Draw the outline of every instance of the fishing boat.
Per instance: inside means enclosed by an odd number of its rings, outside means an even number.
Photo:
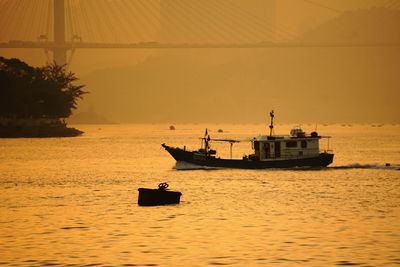
[[[208,133],[207,128],[203,138],[201,148],[197,150],[187,150],[185,145],[183,148],[173,147],[163,144],[162,145],[177,162],[185,162],[201,166],[212,167],[251,169],[284,168],[311,167],[325,167],[332,163],[334,155],[329,148],[329,144],[327,150],[320,150],[319,141],[323,138],[328,138],[328,145],[330,136],[321,136],[315,131],[307,134],[299,127],[292,129],[289,135],[274,135],[273,132],[274,111],[270,111],[270,115],[271,121],[269,127],[270,131],[269,135],[261,135],[248,140],[251,144],[253,153],[248,155],[244,155],[241,159],[232,159],[232,147],[234,143],[242,142],[242,140],[228,139],[212,139]],[[226,142],[230,144],[230,152],[231,158],[223,158],[217,157],[217,151],[211,148],[211,142]]]

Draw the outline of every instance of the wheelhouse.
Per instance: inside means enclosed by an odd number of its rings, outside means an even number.
[[[252,141],[252,146],[254,150],[254,155],[256,159],[261,160],[295,159],[300,158],[306,158],[318,156],[320,154],[319,141],[322,137],[316,132],[312,132],[309,136],[299,128],[291,130],[291,135],[285,136],[275,136],[275,135],[255,137]]]

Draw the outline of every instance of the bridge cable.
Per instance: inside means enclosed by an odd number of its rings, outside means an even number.
[[[36,0],[31,2],[33,6],[28,8],[28,12],[27,31],[25,36],[27,36],[31,35],[31,38],[33,38],[33,40],[37,40],[38,35],[40,35],[40,4],[41,3]],[[39,14],[39,18],[37,17]]]
[[[72,18],[71,9],[68,1],[65,1],[65,36],[66,34],[65,39],[72,42],[73,40],[74,33],[74,29],[72,23]],[[67,27],[68,25],[68,29]]]
[[[211,24],[213,28],[217,30],[217,34],[220,36],[226,36],[223,41],[227,43],[237,42],[237,36],[242,36],[246,35],[251,38],[252,37],[251,33],[247,32],[240,34],[240,28],[232,24],[236,19],[234,18],[236,14],[228,9],[223,7],[220,0],[216,0],[211,3],[211,1],[197,2],[198,6],[193,8],[195,14],[199,12],[195,11],[203,9],[203,14],[205,15],[199,14],[203,17],[202,20],[202,24],[204,24],[211,19]],[[222,41],[214,40],[214,42],[220,42]]]
[[[139,39],[141,39],[141,32],[138,31],[138,25],[132,23],[132,19],[128,16],[137,17],[137,12],[136,8],[130,9],[126,1],[120,1],[118,7],[114,6],[113,15],[118,19],[113,21],[117,22],[113,26],[114,30],[114,34],[117,30],[119,32],[118,37],[119,35],[119,42],[129,43],[130,37],[132,35],[137,37],[140,36]],[[135,0],[131,2],[136,2]]]
[[[266,21],[268,23],[266,24],[259,19],[259,18],[255,16],[250,12],[239,7],[233,4],[232,6],[238,10],[243,14],[243,16],[246,14],[251,17],[254,17],[254,23],[259,27],[265,30],[266,30],[269,35],[269,37],[274,37],[272,38],[275,42],[278,38],[284,40],[293,38],[294,35],[292,33],[282,30],[278,29],[275,22],[270,21],[272,20]]]
[[[387,0],[386,6],[390,6],[388,7],[396,9],[400,8],[400,1],[396,0],[389,0],[388,2]]]
[[[70,0],[71,18],[74,25],[75,33],[80,38],[79,40],[81,43],[82,39],[82,27],[80,21],[80,19],[78,19],[78,11],[76,7],[76,3],[75,5],[72,4],[74,3]]]
[[[244,41],[245,42],[252,42],[256,41],[257,42],[264,41],[267,37],[265,33],[265,26],[263,22],[257,21],[257,19],[253,20],[255,18],[255,14],[251,12],[246,13],[243,6],[234,5],[233,2],[229,4],[223,1],[219,1],[220,8],[229,12],[230,9],[231,16],[230,19],[232,27],[236,29],[234,40],[236,43]],[[238,38],[247,35],[247,37],[240,41]]]
[[[236,35],[244,35],[246,34],[250,39],[254,39],[255,36],[259,41],[263,41],[265,37],[264,33],[263,33],[259,31],[254,28],[254,24],[252,22],[253,26],[246,24],[250,24],[249,18],[255,15],[253,14],[249,14],[241,12],[241,8],[237,6],[232,5],[225,3],[222,1],[213,2],[218,5],[221,10],[224,10],[230,14],[231,18],[230,18],[233,22],[238,23],[239,23],[239,27],[235,27],[237,30],[235,34]],[[241,28],[244,29],[244,33],[239,31]],[[264,30],[264,26],[263,24],[260,28]],[[243,24],[243,22],[244,21],[247,23]],[[234,37],[235,39],[238,37]],[[238,25],[233,25],[236,26]],[[245,28],[242,27],[244,26]]]
[[[46,16],[47,20],[46,25],[46,31],[45,31],[48,39],[49,41],[53,34],[51,28],[52,30],[52,19],[53,15],[52,8],[52,1],[49,0],[47,3],[47,9]]]
[[[37,3],[37,0],[33,0],[33,7],[28,9],[30,12],[29,17],[26,18],[32,23],[28,23],[31,24],[28,26],[32,29],[28,32],[32,33],[37,29],[37,25],[39,29],[38,33],[40,33],[40,18],[39,16],[39,21],[36,16],[40,10],[39,7],[40,3],[41,2]],[[38,35],[39,34],[35,34],[35,39],[37,39]],[[35,30],[33,30],[34,28]],[[25,36],[27,36],[26,34]]]
[[[171,25],[178,24],[182,32],[177,31],[179,37],[177,38],[182,39],[182,33],[187,38],[191,39],[191,42],[199,42],[195,30],[202,27],[195,27],[192,21],[199,21],[200,18],[197,17],[199,9],[188,6],[188,1],[184,1],[180,0],[174,2],[174,10],[175,14],[172,14],[174,18]],[[178,42],[188,42],[188,39],[183,40]],[[192,12],[194,8],[196,11]],[[207,2],[206,0],[201,3]],[[169,9],[170,12],[173,9]],[[177,29],[177,26],[173,27]]]
[[[125,11],[124,14],[124,19],[118,23],[122,26],[121,28],[125,36],[125,38],[132,35],[134,37],[131,41],[138,42],[145,39],[143,33],[140,29],[145,27],[141,24],[143,19],[140,18],[143,12],[140,12],[140,4],[136,1],[123,1],[123,8],[121,8]],[[124,23],[124,20],[129,20],[129,21],[133,23],[131,24]],[[136,20],[131,21],[133,20],[129,16],[137,18],[136,19]],[[129,43],[129,38],[125,40],[125,41]],[[128,17],[128,18],[129,19],[125,19],[125,17]],[[125,12],[129,12],[126,15]]]
[[[89,29],[90,29],[90,27],[88,19],[84,10],[81,4],[78,4],[76,5],[77,9],[76,13],[77,15],[77,20],[79,23],[79,24],[81,27],[82,36],[80,37],[85,38],[85,41],[90,40],[90,39],[92,35]],[[84,37],[83,35],[86,31],[86,36]]]
[[[20,29],[21,37],[18,38],[22,40],[25,38],[23,37],[30,38],[27,40],[31,40],[29,34],[31,32],[30,30],[31,24],[29,23],[30,17],[30,11],[32,11],[31,4],[33,2],[26,2],[26,4],[22,3],[25,1],[21,0],[22,14],[22,18],[24,18],[25,19],[20,22]]]
[[[236,25],[235,22],[239,21],[243,21],[246,19],[241,17],[239,20],[236,19],[237,13],[225,8],[221,1],[214,1],[211,5],[211,1],[207,1],[202,3],[197,3],[200,5],[193,11],[197,14],[196,9],[199,9],[203,7],[207,9],[205,11],[206,16],[209,13],[215,22],[214,28],[227,34],[226,43],[238,43],[238,38],[242,38],[245,40],[255,38],[253,37],[259,33],[255,31],[250,27],[250,30],[241,31],[243,30],[242,25]],[[222,14],[224,12],[224,16],[217,20],[217,16]],[[214,10],[222,12],[215,13]],[[211,11],[214,11],[212,14]],[[204,18],[203,21],[204,24]]]
[[[141,0],[143,4],[147,4],[147,8],[145,9],[150,10],[150,11],[147,16],[150,22],[149,26],[151,27],[152,31],[152,38],[153,40],[157,40],[158,32],[159,34],[160,22],[160,14],[159,10],[160,6],[159,5],[157,6],[155,2],[156,1],[145,1]]]
[[[272,30],[268,29],[269,25],[265,24],[264,21],[259,20],[254,13],[245,10],[244,8],[234,4],[232,3],[224,5],[225,9],[231,9],[235,15],[235,22],[241,23],[241,25],[243,25],[242,21],[246,20],[246,26],[250,29],[244,30],[247,31],[251,30],[258,40],[256,41],[265,41],[265,37],[267,39],[271,37],[271,31],[272,33],[272,37],[274,34],[274,30],[272,25]],[[252,21],[251,18],[255,18]]]
[[[182,35],[182,30],[176,30],[183,27],[184,32],[183,33],[187,34],[189,30],[185,29],[186,26],[181,26],[184,24],[179,22],[177,26],[176,23],[176,17],[172,12],[168,12],[172,9],[166,6],[172,3],[171,1],[165,1],[165,0],[161,2],[160,11],[160,31],[162,35],[160,36],[161,40],[161,42],[165,42],[164,37],[165,36],[167,36],[167,40],[171,39],[174,40],[179,40],[181,36]],[[174,31],[171,31],[171,27],[167,27],[170,25],[173,26]],[[176,1],[174,4],[181,0],[174,0]]]
[[[94,22],[97,27],[92,28],[94,29],[98,28],[98,33],[100,37],[100,42],[101,42],[105,43],[107,39],[107,31],[106,29],[108,26],[106,22],[102,17],[100,14],[103,13],[103,6],[100,4],[98,3],[102,3],[102,0],[95,0],[96,4],[90,4],[91,1],[88,0],[88,5],[89,3],[91,7],[90,9],[92,12],[88,14],[91,14],[92,19],[94,19]],[[100,8],[100,12],[98,11]],[[92,7],[95,6],[96,8]]]
[[[155,32],[154,31],[155,36],[155,40],[159,41],[160,36],[161,22],[160,5],[160,1],[148,1],[150,7],[153,11],[151,14],[151,16],[153,20],[153,24]]]
[[[138,1],[137,2],[137,9],[138,13],[142,15],[144,24],[145,24],[142,28],[145,32],[149,33],[153,30],[155,35],[156,31],[160,24],[156,22],[160,20],[159,13],[157,17],[157,15],[155,12],[156,9],[153,8],[155,8],[154,4],[150,4],[148,3],[153,1],[146,1],[140,0]],[[145,38],[146,34],[142,34],[143,38],[142,41],[145,41],[146,37]],[[147,38],[149,38],[148,35]]]
[[[89,12],[88,11],[86,5],[91,0],[86,0],[85,2],[81,2],[81,4],[83,12],[85,19],[86,20],[88,25],[87,32],[92,34],[93,38],[93,40],[97,40],[102,39],[101,33],[98,32],[100,31],[93,30],[97,28],[93,25],[93,11],[92,14]],[[93,10],[94,7],[91,7],[90,10]],[[89,4],[90,6],[90,3]]]
[[[193,6],[193,2],[187,1],[181,1],[183,0],[174,3],[174,11],[177,11],[174,15],[174,22],[181,26],[181,30],[182,29],[188,32],[185,35],[192,39],[192,42],[199,42],[199,38],[202,35],[199,35],[197,30],[204,31],[204,19],[205,15],[207,19],[212,19],[215,21],[213,16],[209,10],[205,14],[201,13],[201,9],[197,6]],[[218,20],[216,23],[212,24],[213,28],[217,30],[217,31],[221,29],[217,26],[221,23]],[[208,1],[206,0],[201,3],[200,7],[204,8],[204,4]],[[198,28],[198,24],[194,24],[194,21],[199,22],[200,26]],[[210,35],[205,37],[210,41],[211,41]],[[176,18],[181,18],[184,19],[180,21]],[[188,41],[184,39],[183,42],[188,42]],[[180,38],[182,39],[182,34],[180,34]],[[205,31],[207,31],[206,27]],[[192,3],[192,5],[189,4]]]
[[[103,1],[97,1],[97,6],[99,9],[100,15],[99,13],[98,15],[96,11],[96,18],[100,19],[102,22],[103,26],[98,29],[100,31],[106,34],[104,35],[109,37],[108,41],[109,40],[114,40],[111,42],[117,42],[118,40],[115,33],[117,29],[112,24],[113,20],[110,18],[110,14],[112,11],[112,9],[118,5],[118,2],[111,4],[108,9],[107,7],[107,3],[104,7],[105,2]],[[107,42],[107,38],[106,38],[102,40],[103,44]],[[117,17],[118,21],[120,19],[121,15]],[[113,30],[114,27],[114,32]]]
[[[133,36],[137,38],[142,39],[142,33],[137,29],[139,28],[137,23],[132,22],[132,18],[129,18],[129,14],[132,17],[136,17],[137,19],[137,9],[134,5],[134,3],[129,3],[126,1],[121,1],[120,4],[121,5],[119,8],[115,8],[113,12],[114,16],[116,15],[119,20],[117,24],[115,27],[114,31],[118,30],[118,29],[122,31],[119,35],[123,35],[125,37],[121,40],[126,43],[129,43],[129,40],[135,41],[136,42],[135,38],[131,39],[130,38],[130,36]],[[126,21],[130,21],[127,24]],[[129,1],[132,2],[137,2],[135,1]]]
[[[35,37],[38,38],[43,35],[44,35],[45,31],[45,19],[46,21],[45,6],[47,1],[46,0],[44,1],[39,1],[38,5],[38,11],[36,14],[38,17],[39,15],[38,20],[39,31],[38,33],[39,35]]]
[[[39,11],[40,9],[39,18],[40,22],[39,23],[39,32],[40,36],[45,35],[46,33],[46,20],[47,16],[46,11],[47,2],[46,0],[44,1],[40,1],[40,6]],[[39,36],[36,37],[39,38]]]
[[[341,10],[339,10],[335,8],[330,7],[320,3],[316,2],[312,0],[303,0],[303,1],[315,6],[328,10],[329,10],[336,13],[343,13],[343,11]]]
[[[232,41],[232,36],[237,32],[231,26],[227,25],[225,17],[218,19],[216,15],[221,15],[215,7],[216,6],[210,6],[211,1],[204,1],[202,2],[190,2],[194,5],[192,5],[193,14],[199,18],[195,20],[200,22],[201,24],[199,28],[202,30],[206,39],[208,38],[212,39],[208,36],[209,30],[208,32],[207,26],[208,24],[209,29],[215,29],[216,38],[221,37],[223,42],[227,42],[228,43]],[[216,39],[215,38],[213,42],[221,42]],[[206,27],[201,27],[203,25]]]
[[[15,29],[14,33],[13,31],[15,37],[13,38],[18,39],[20,30],[21,30],[22,23],[21,21],[20,25],[15,25],[17,24],[16,20],[14,20],[12,16],[20,13],[21,5],[21,1],[19,0],[14,0],[16,4],[14,7],[13,13],[9,13],[10,17],[8,18],[10,23],[9,25],[10,25],[8,29]]]
[[[96,39],[92,37],[94,37],[94,33],[89,29],[93,29],[91,26],[91,24],[87,13],[86,10],[84,2],[79,2],[81,3],[77,5],[79,8],[79,12],[81,16],[81,20],[85,26],[83,32],[86,32],[87,36],[88,39],[91,40],[91,38]]]
[[[6,15],[4,16],[0,16],[0,36],[4,38],[6,38],[7,35],[9,35],[9,32],[8,32],[11,28],[8,26],[12,23],[12,19],[10,18],[11,17]],[[3,14],[16,14],[14,10],[15,10],[17,3],[16,1],[3,1],[1,7],[0,5],[0,9],[5,13]]]

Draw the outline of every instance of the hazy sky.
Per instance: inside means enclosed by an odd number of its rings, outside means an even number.
[[[396,70],[400,68],[400,47],[356,48],[258,49],[197,49],[175,50],[127,49],[77,49],[73,55],[70,69],[78,74],[91,93],[80,106],[80,111],[95,107],[95,111],[114,121],[131,122],[155,121],[160,122],[226,121],[259,122],[264,120],[269,108],[280,109],[284,121],[358,121],[400,122],[400,113],[396,101],[400,95],[400,82]],[[280,0],[276,1],[258,0],[168,0],[139,0],[135,1],[115,0],[69,0],[66,12],[66,39],[70,40],[73,35],[81,36],[83,42],[131,43],[138,42],[176,42],[181,43],[256,42],[277,40],[368,41],[373,40],[399,42],[399,4],[389,0]],[[0,0],[0,42],[15,40],[26,40],[35,41],[39,35],[45,34],[52,40],[52,16],[48,16],[50,0]],[[35,65],[43,65],[46,61],[46,55],[42,49],[0,49],[0,55],[7,57],[17,57]],[[384,12],[373,7],[385,7]],[[208,108],[204,112],[204,103]]]

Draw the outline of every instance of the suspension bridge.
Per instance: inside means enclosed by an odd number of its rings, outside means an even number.
[[[55,61],[60,64],[66,64],[70,61],[76,49],[117,48],[158,49],[185,48],[262,48],[285,47],[289,48],[298,47],[356,47],[399,46],[399,43],[371,42],[297,42],[293,33],[282,25],[277,26],[276,19],[276,0],[247,0],[245,7],[242,0],[205,0],[201,1],[181,0],[120,0],[116,1],[104,0],[0,0],[0,8],[3,14],[0,18],[0,48],[8,48],[43,49],[49,59],[51,53]],[[307,4],[314,5],[332,12],[340,13],[341,11],[322,4],[317,0],[302,0]],[[383,6],[399,9],[400,3],[395,0],[385,0]]]

